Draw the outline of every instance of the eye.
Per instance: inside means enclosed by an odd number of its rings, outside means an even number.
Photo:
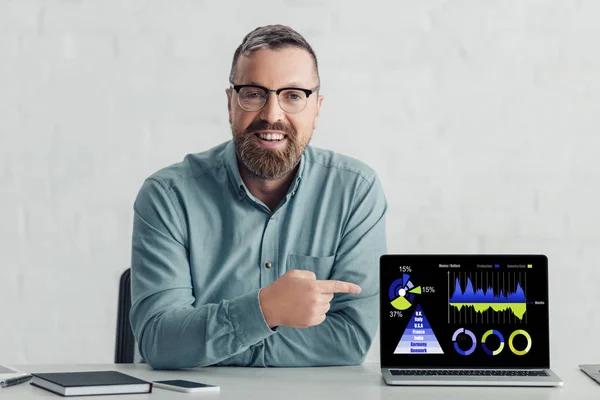
[[[300,91],[287,91],[285,92],[284,93],[285,99],[289,101],[296,101],[303,100],[306,96],[304,92]]]
[[[243,94],[244,97],[250,99],[258,98],[262,97],[262,94],[258,91],[250,91],[252,92],[247,92]]]

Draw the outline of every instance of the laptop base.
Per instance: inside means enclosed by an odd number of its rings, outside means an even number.
[[[381,370],[384,381],[389,385],[410,386],[497,386],[514,387],[518,386],[535,387],[556,387],[563,386],[563,381],[550,369],[536,370],[545,372],[546,376],[493,376],[487,375],[481,376],[465,375],[392,375],[390,368],[382,368]],[[459,373],[463,371],[471,371],[468,369],[453,369],[448,371]],[[422,371],[425,369],[414,369],[414,371]],[[401,370],[407,370],[405,367]]]

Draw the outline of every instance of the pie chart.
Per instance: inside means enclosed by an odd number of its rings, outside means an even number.
[[[412,283],[408,274],[403,274],[403,276],[393,281],[389,289],[389,298],[393,307],[399,310],[405,310],[411,307],[415,297],[415,294],[421,294],[421,286],[416,286]]]

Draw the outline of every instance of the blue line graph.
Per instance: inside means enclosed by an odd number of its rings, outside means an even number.
[[[526,303],[525,294],[519,282],[514,292],[503,293],[502,289],[499,290],[499,294],[495,296],[493,287],[491,285],[485,290],[481,288],[474,290],[473,285],[469,277],[467,279],[465,289],[462,291],[458,277],[456,280],[454,292],[450,298],[450,303],[467,303],[471,304],[476,303]]]

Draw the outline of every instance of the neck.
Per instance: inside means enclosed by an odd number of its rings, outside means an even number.
[[[263,179],[258,177],[252,173],[244,166],[242,162],[238,158],[238,164],[241,177],[251,194],[260,200],[272,210],[276,208],[286,194],[289,187],[299,167],[298,165],[285,175],[282,177],[275,179]]]

